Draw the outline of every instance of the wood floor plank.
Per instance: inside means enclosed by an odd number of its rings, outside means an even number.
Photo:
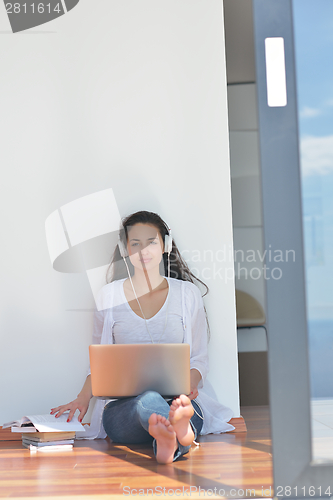
[[[248,432],[203,436],[199,438],[200,446],[192,446],[190,452],[172,465],[156,464],[151,445],[140,445],[124,446],[111,443],[107,440],[76,441],[73,451],[47,453],[39,452],[32,454],[17,441],[0,441],[0,498],[51,498],[55,500],[57,496],[63,500],[69,495],[72,500],[82,498],[91,500],[97,496],[101,500],[112,496],[113,500],[120,496],[124,500],[124,492],[141,489],[145,491],[165,488],[165,495],[178,489],[191,490],[191,500],[195,498],[198,488],[220,492],[227,492],[232,488],[242,491],[248,489],[254,490],[257,497],[262,497],[262,490],[269,490],[272,484],[272,464],[268,407],[242,408]]]

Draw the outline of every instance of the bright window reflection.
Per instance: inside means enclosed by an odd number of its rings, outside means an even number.
[[[293,0],[296,56],[298,105],[299,115],[303,211],[307,294],[311,390],[312,398],[333,398],[333,66],[332,62],[333,46],[333,2],[329,0]]]

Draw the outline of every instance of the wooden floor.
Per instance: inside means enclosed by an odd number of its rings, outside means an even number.
[[[191,451],[180,460],[171,465],[157,465],[150,445],[123,446],[112,444],[108,440],[76,441],[73,451],[67,452],[40,453],[31,454],[17,441],[5,441],[0,443],[0,497],[54,497],[61,496],[62,500],[68,497],[79,496],[89,497],[116,495],[120,497],[150,493],[154,496],[167,497],[175,496],[197,498],[214,494],[236,498],[272,497],[272,466],[269,415],[268,407],[245,407],[241,410],[247,426],[247,433],[242,433],[202,436],[198,447],[193,445]]]

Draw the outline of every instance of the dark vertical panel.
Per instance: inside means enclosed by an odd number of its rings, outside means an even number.
[[[292,486],[295,480],[311,460],[310,404],[304,268],[303,257],[302,214],[299,164],[297,110],[292,13],[290,0],[253,0],[259,123],[265,248],[282,252],[284,261],[276,263],[266,255],[266,265],[271,268],[278,267],[282,274],[280,278],[267,280],[267,306],[269,349],[269,379],[273,447],[274,481],[275,486]],[[267,103],[265,52],[265,37],[284,37],[285,47],[287,94],[287,107],[269,107]],[[288,263],[286,259],[288,249],[296,253],[289,253]],[[280,272],[275,272],[276,277],[280,277]]]

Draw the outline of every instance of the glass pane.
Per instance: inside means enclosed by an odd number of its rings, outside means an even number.
[[[313,459],[333,459],[333,4],[332,0],[293,0],[299,124],[304,235],[307,300],[312,418]]]

